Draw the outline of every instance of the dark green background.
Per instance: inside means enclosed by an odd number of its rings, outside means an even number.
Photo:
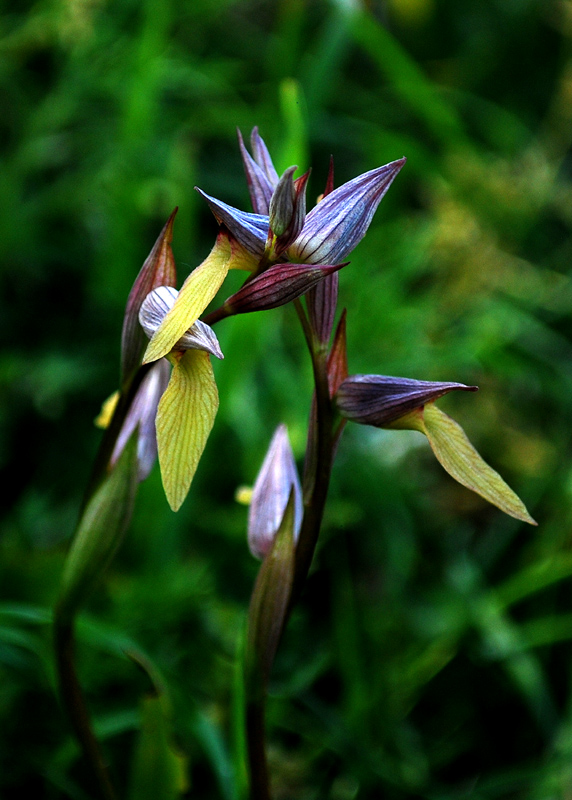
[[[78,798],[93,796],[54,694],[48,616],[100,434],[92,423],[102,401],[117,387],[122,314],[132,281],[174,205],[179,205],[173,245],[181,282],[213,244],[217,226],[193,185],[234,205],[250,208],[234,131],[258,125],[280,169],[313,166],[308,198],[322,192],[330,153],[335,154],[336,184],[403,155],[409,158],[341,277],[340,304],[348,308],[349,370],[479,384],[480,393],[445,397],[440,405],[460,422],[483,455],[523,498],[540,527],[518,524],[453,482],[440,468],[421,435],[349,426],[341,443],[321,540],[306,593],[290,624],[275,665],[268,712],[270,757],[276,800],[566,798],[572,785],[572,474],[570,454],[572,367],[570,258],[572,254],[572,4],[567,0],[391,0],[384,2],[179,0],[5,0],[0,5],[0,234],[2,293],[0,375],[0,461],[4,499],[0,547],[0,797]],[[167,508],[157,469],[140,489],[136,514],[123,548],[82,619],[78,651],[80,674],[123,797],[176,797],[142,790],[133,760],[149,678],[120,650],[128,636],[163,674],[174,712],[166,737],[181,755],[189,798],[239,800],[241,782],[234,770],[235,652],[257,566],[246,546],[246,510],[233,501],[237,486],[252,484],[275,426],[285,421],[301,466],[311,387],[311,370],[294,310],[286,308],[224,321],[216,327],[226,359],[215,367],[222,405],[188,500],[176,516]],[[222,290],[225,297],[238,285],[235,273]]]

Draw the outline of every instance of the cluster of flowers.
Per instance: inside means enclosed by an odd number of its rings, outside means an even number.
[[[179,291],[175,290],[176,271],[170,244],[175,211],[165,225],[128,298],[122,339],[123,392],[140,369],[148,369],[130,406],[110,460],[117,461],[127,440],[138,426],[139,479],[147,475],[158,452],[164,488],[171,507],[176,511],[185,499],[219,407],[210,357],[224,358],[212,324],[229,315],[271,309],[305,296],[308,326],[307,337],[327,354],[334,326],[338,291],[338,271],[347,265],[346,258],[365,235],[377,207],[405,162],[403,158],[365,173],[334,189],[332,164],[324,193],[315,207],[306,214],[306,188],[309,172],[296,179],[293,165],[279,178],[265,144],[255,127],[251,137],[251,156],[239,134],[239,142],[254,213],[243,212],[197,189],[209,205],[221,228],[214,247],[203,263],[190,273]],[[328,377],[332,407],[340,418],[378,427],[409,428],[424,432],[440,462],[456,479],[511,515],[533,523],[521,501],[476,452],[457,423],[436,408],[433,401],[453,390],[475,391],[476,387],[454,382],[432,382],[376,375],[347,375],[344,314],[335,333],[328,357]],[[290,494],[294,493],[295,531],[299,530],[302,518],[301,490],[285,427],[278,427],[253,491],[249,520],[249,543],[254,556],[265,557],[281,522]],[[199,320],[221,286],[230,268],[249,271],[245,284],[218,309]],[[113,411],[111,402],[102,418],[103,424]]]

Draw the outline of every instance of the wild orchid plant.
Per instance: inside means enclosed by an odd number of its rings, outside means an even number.
[[[438,460],[456,480],[519,520],[535,524],[521,501],[494,470],[481,459],[458,424],[436,407],[435,401],[452,390],[475,391],[477,387],[453,382],[434,382],[377,375],[349,375],[347,366],[345,309],[334,332],[340,270],[347,265],[346,258],[365,235],[377,207],[405,163],[403,158],[365,173],[335,189],[332,163],[324,193],[315,207],[306,214],[307,173],[296,179],[294,165],[279,178],[266,146],[255,127],[251,137],[252,156],[238,136],[254,213],[243,212],[200,191],[221,227],[215,245],[203,263],[191,272],[177,292],[175,262],[170,248],[175,209],[142,268],[129,296],[123,325],[121,387],[104,405],[99,422],[106,430],[85,499],[81,518],[66,564],[55,620],[57,661],[62,696],[83,750],[94,770],[102,796],[108,800],[115,796],[88,719],[73,664],[73,628],[76,612],[114,554],[129,523],[138,483],[148,475],[157,454],[169,506],[176,512],[185,499],[215,419],[219,401],[210,359],[224,357],[212,326],[225,317],[276,308],[292,301],[299,317],[312,362],[314,380],[302,485],[299,480],[285,425],[277,428],[252,492],[248,521],[248,542],[252,554],[263,562],[251,598],[244,665],[245,717],[251,799],[270,798],[264,739],[264,709],[267,683],[284,626],[306,580],[318,538],[337,444],[348,420],[375,427],[416,430],[425,434]],[[219,290],[230,268],[249,271],[243,286],[215,310],[201,317]]]

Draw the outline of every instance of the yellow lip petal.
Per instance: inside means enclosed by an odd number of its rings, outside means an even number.
[[[499,474],[484,461],[468,439],[461,426],[432,403],[428,403],[425,407],[422,416],[418,415],[417,420],[422,421],[423,431],[427,436],[433,452],[441,464],[450,475],[461,484],[475,492],[510,516],[533,525],[537,524],[528,512],[521,500],[504,481]]]
[[[142,363],[152,362],[168,354],[179,339],[196,321],[215,296],[229,270],[231,255],[231,245],[227,235],[221,232],[210,254],[187,278],[180,291],[174,304],[155,333],[148,346]]]
[[[186,497],[216,416],[219,400],[209,355],[205,351],[187,350],[175,364],[169,384],[159,403],[156,422],[158,453],[162,479],[168,502],[174,511],[178,510]]]

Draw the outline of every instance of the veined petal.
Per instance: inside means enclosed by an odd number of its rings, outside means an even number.
[[[143,302],[139,314],[140,323],[148,337],[151,338],[160,326],[164,318],[175,303],[179,292],[171,286],[160,286],[149,294]],[[224,358],[218,340],[214,331],[210,326],[198,319],[181,338],[173,345],[173,350],[197,349],[206,351],[220,359]]]
[[[126,381],[140,365],[140,360],[145,348],[145,340],[138,323],[138,315],[141,304],[148,293],[158,286],[163,285],[176,285],[176,270],[171,245],[174,219],[178,209],[175,208],[162,230],[149,255],[145,261],[134,283],[128,298],[123,324],[122,337],[122,384]]]
[[[220,233],[213,249],[205,261],[190,274],[183,285],[174,304],[151,340],[144,357],[144,363],[156,360],[166,355],[195,322],[214,297],[227,274],[232,253],[228,235]]]
[[[251,132],[251,145],[254,158],[256,162],[262,169],[266,175],[270,183],[273,187],[277,184],[279,179],[268,150],[263,139],[260,136],[256,125]]]
[[[223,306],[234,314],[273,309],[285,304],[299,297],[350,262],[337,265],[307,265],[279,264],[272,266],[256,277],[244,284],[242,288],[226,300]]]
[[[419,408],[453,390],[477,391],[477,387],[451,382],[431,382],[377,375],[352,375],[341,383],[335,396],[335,402],[342,416],[357,422],[384,428],[415,409]]]
[[[199,350],[188,350],[175,362],[169,384],[160,401],[156,421],[157,441],[162,480],[168,502],[174,511],[179,509],[187,494],[214,422],[219,403],[217,391],[209,355]]]
[[[258,214],[268,214],[270,201],[274,190],[274,186],[269,179],[266,173],[252,157],[245,147],[242,136],[240,131],[237,131],[238,135],[240,149],[247,180],[249,191],[254,212]]]
[[[496,471],[485,462],[473,446],[458,423],[430,402],[423,409],[409,415],[402,426],[418,430],[425,434],[436,457],[447,472],[458,482],[467,488],[475,492],[510,516],[533,525],[537,524],[528,512],[524,504]]]
[[[407,160],[403,158],[363,174],[335,189],[322,199],[307,215],[302,232],[288,250],[289,260],[309,263],[334,263],[343,260],[357,245],[365,235],[378,205],[396,176]]]
[[[197,191],[207,202],[219,224],[224,224],[229,231],[247,251],[259,257],[263,255],[267,239],[269,226],[269,216],[244,212],[218,200],[208,195],[199,188],[195,187]]]

